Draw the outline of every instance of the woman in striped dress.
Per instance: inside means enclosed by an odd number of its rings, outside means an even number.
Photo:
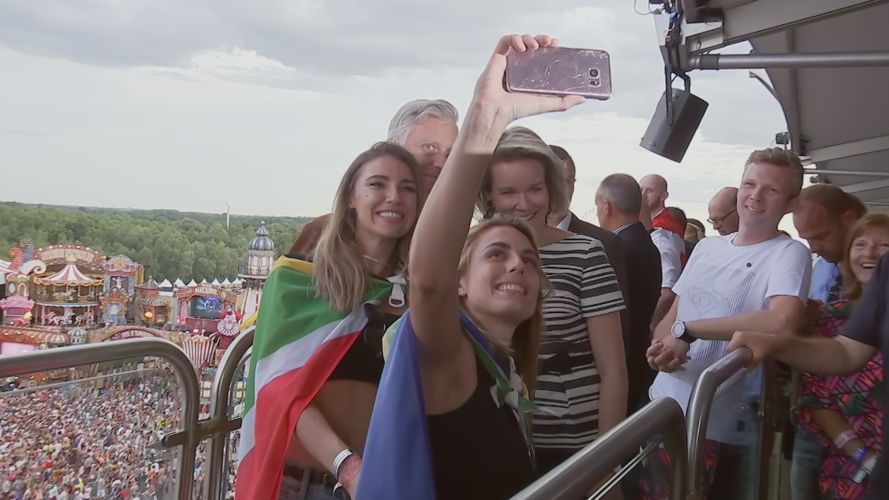
[[[543,271],[553,286],[553,291],[544,301],[543,312],[546,329],[540,348],[540,366],[535,390],[534,441],[539,473],[545,473],[626,417],[627,376],[619,315],[625,304],[614,272],[599,241],[588,236],[571,233],[545,224],[549,213],[563,213],[567,208],[566,182],[560,161],[540,137],[527,128],[515,127],[506,131],[499,142],[479,196],[478,208],[486,218],[498,212],[526,219],[534,229],[540,245],[539,254]]]

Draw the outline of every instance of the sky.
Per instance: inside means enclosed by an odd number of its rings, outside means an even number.
[[[669,180],[669,204],[684,208],[690,217],[706,219],[706,202],[722,186],[737,185],[748,152],[773,144],[775,133],[787,129],[778,102],[746,71],[692,72],[692,91],[711,105],[681,165],[662,158],[638,146],[664,88],[663,67],[652,17],[636,12],[649,7],[645,0],[558,1],[503,0],[431,2],[412,0],[122,0],[47,2],[0,0],[0,200],[33,203],[223,212],[228,202],[233,214],[311,216],[328,212],[341,174],[358,153],[385,137],[389,119],[404,102],[418,98],[445,98],[465,111],[475,81],[499,36],[508,33],[547,33],[558,37],[562,46],[606,49],[611,54],[614,92],[609,102],[590,101],[567,112],[519,120],[549,142],[566,147],[577,163],[577,185],[572,210],[595,223],[594,192],[600,180],[610,173],[621,172],[637,176],[658,172]]]

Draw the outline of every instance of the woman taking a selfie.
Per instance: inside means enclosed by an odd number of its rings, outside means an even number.
[[[543,302],[543,314],[546,326],[540,349],[540,370],[536,384],[534,423],[534,441],[540,474],[545,473],[622,420],[626,414],[627,376],[619,314],[625,306],[616,277],[600,242],[588,236],[571,233],[546,224],[548,214],[566,212],[568,202],[563,170],[558,158],[541,138],[525,127],[513,127],[503,134],[493,155],[492,164],[483,181],[477,207],[487,218],[496,213],[512,215],[529,222],[538,240],[541,266],[553,289]]]
[[[582,101],[582,97],[551,97],[506,93],[502,87],[507,54],[555,44],[549,36],[523,36],[502,37],[476,87],[474,96],[455,145],[418,222],[410,253],[410,310],[402,320],[389,355],[373,415],[366,450],[365,467],[373,467],[373,481],[369,469],[359,488],[359,498],[431,498],[426,480],[434,484],[435,499],[507,499],[535,477],[529,427],[528,387],[535,382],[541,300],[547,283],[541,271],[534,238],[526,223],[513,217],[495,216],[467,233],[477,193],[499,139],[508,124],[516,118],[549,111],[564,110]],[[417,418],[402,402],[410,395],[419,396]],[[415,387],[409,384],[412,369],[420,376]],[[399,435],[410,435],[409,443],[398,439]]]

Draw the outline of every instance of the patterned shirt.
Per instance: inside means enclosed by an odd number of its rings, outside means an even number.
[[[823,432],[812,417],[812,411],[818,409],[829,409],[841,414],[861,441],[878,455],[881,448],[881,427],[884,412],[880,400],[883,383],[883,357],[878,352],[861,370],[847,376],[819,376],[808,373],[802,373],[800,387],[800,406],[798,413],[800,424],[814,431],[820,438],[826,452],[822,462],[819,484],[821,490],[831,498],[856,499],[863,495],[868,483],[858,484],[851,480],[857,469],[853,459],[843,450],[839,450]],[[844,299],[823,305],[815,329],[815,335],[829,338],[835,336],[851,314],[852,304]]]
[[[541,267],[555,289],[544,299],[543,312],[546,329],[541,342],[540,355],[541,364],[535,391],[534,442],[536,449],[576,450],[594,440],[598,432],[598,405],[600,380],[591,349],[585,318],[625,309],[623,298],[614,272],[599,241],[587,236],[575,234],[539,249]]]

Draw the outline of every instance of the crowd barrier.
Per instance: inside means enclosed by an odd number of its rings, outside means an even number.
[[[166,448],[181,447],[178,469],[177,498],[201,498],[205,500],[223,500],[230,496],[228,473],[233,452],[229,440],[231,433],[240,428],[241,420],[236,409],[241,402],[232,399],[234,385],[242,381],[252,346],[253,332],[252,327],[237,338],[223,356],[212,383],[208,419],[198,420],[199,384],[191,363],[179,347],[164,339],[132,339],[98,344],[66,347],[0,357],[0,378],[58,369],[145,357],[156,357],[170,362],[182,388],[184,400],[181,429],[164,436],[161,445]],[[750,350],[741,349],[730,354],[703,372],[693,390],[686,417],[675,400],[666,398],[653,401],[516,495],[515,500],[569,499],[587,495],[598,485],[594,498],[602,498],[660,445],[672,456],[673,466],[670,481],[670,499],[701,499],[703,483],[703,458],[700,453],[712,404],[724,382],[744,369],[751,356]],[[192,491],[197,445],[208,439],[206,473],[199,492]],[[766,488],[763,471],[769,466],[762,463],[757,488],[762,499]],[[763,404],[761,412],[763,430],[769,428],[768,404]],[[769,432],[761,432],[763,456],[767,458],[766,444]],[[767,388],[773,377],[767,375],[764,379]]]

